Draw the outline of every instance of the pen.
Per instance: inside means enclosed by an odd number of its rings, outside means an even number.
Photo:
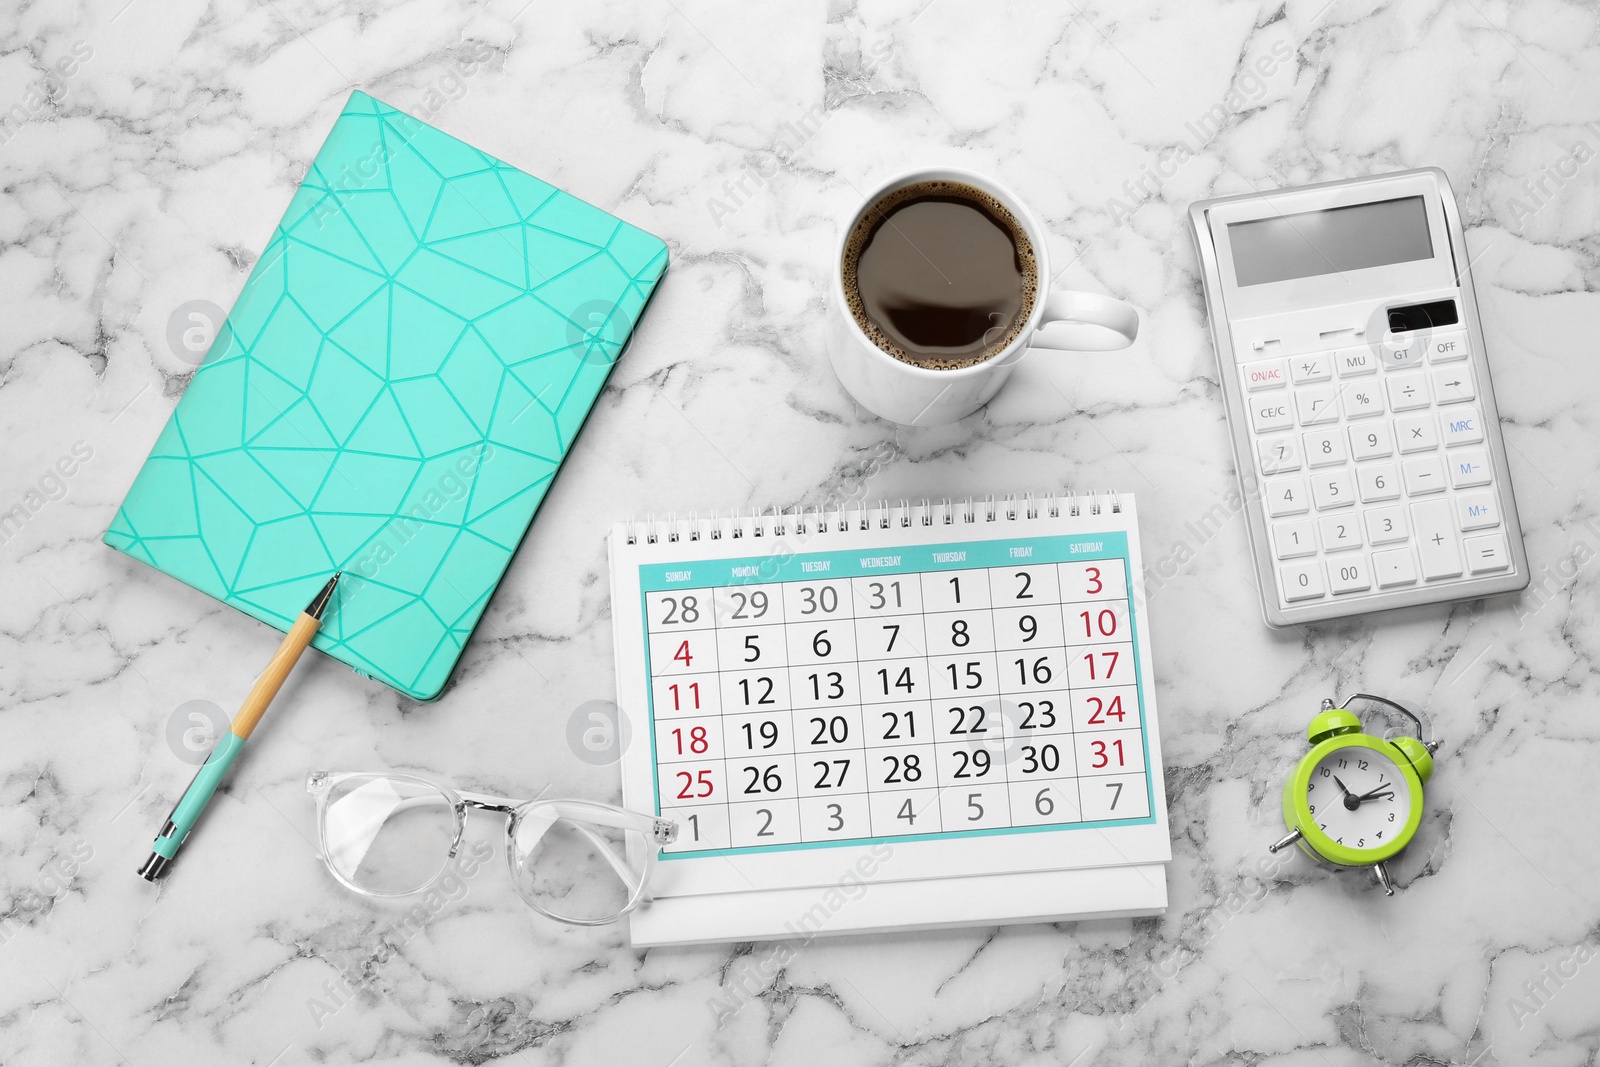
[[[151,855],[137,871],[140,876],[152,883],[162,877],[186,839],[235,759],[303,652],[320,628],[322,618],[341,573],[332,576],[292,625],[274,656],[256,682],[230,725],[175,806],[154,842]]]

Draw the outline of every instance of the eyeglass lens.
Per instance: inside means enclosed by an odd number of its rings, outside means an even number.
[[[584,806],[568,802],[559,810],[551,805],[535,805],[523,810],[516,829],[514,867],[519,890],[530,903],[550,916],[580,923],[600,923],[616,918],[633,902],[641,877],[627,866],[626,855],[630,837],[636,845],[644,844],[641,832],[596,824],[583,818]]]
[[[456,831],[456,813],[449,798],[430,785],[395,778],[362,776],[339,782],[328,796],[324,819],[325,844],[330,865],[350,883],[376,895],[401,895],[422,889],[436,877],[446,863]]]

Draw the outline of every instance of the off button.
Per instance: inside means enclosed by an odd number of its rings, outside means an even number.
[[[1451,331],[1434,334],[1428,344],[1429,362],[1436,364],[1466,359],[1469,354],[1466,331]]]

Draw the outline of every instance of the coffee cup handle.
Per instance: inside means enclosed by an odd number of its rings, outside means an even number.
[[[1100,294],[1078,291],[1058,291],[1050,294],[1045,301],[1040,326],[1028,342],[1029,347],[1075,351],[1110,351],[1126,348],[1134,342],[1138,333],[1138,314],[1135,308],[1125,302]]]

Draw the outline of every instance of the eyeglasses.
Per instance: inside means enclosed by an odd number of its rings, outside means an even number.
[[[461,845],[468,807],[507,815],[506,843],[507,866],[519,893],[528,905],[549,918],[576,925],[596,926],[614,922],[645,901],[659,846],[676,840],[677,824],[593,800],[520,800],[452,789],[421,777],[404,774],[315,772],[308,776],[306,787],[317,803],[319,836],[325,863],[338,881],[355,892],[378,897],[402,897],[427,890],[439,882]],[[630,853],[644,858],[637,870],[627,859]]]

